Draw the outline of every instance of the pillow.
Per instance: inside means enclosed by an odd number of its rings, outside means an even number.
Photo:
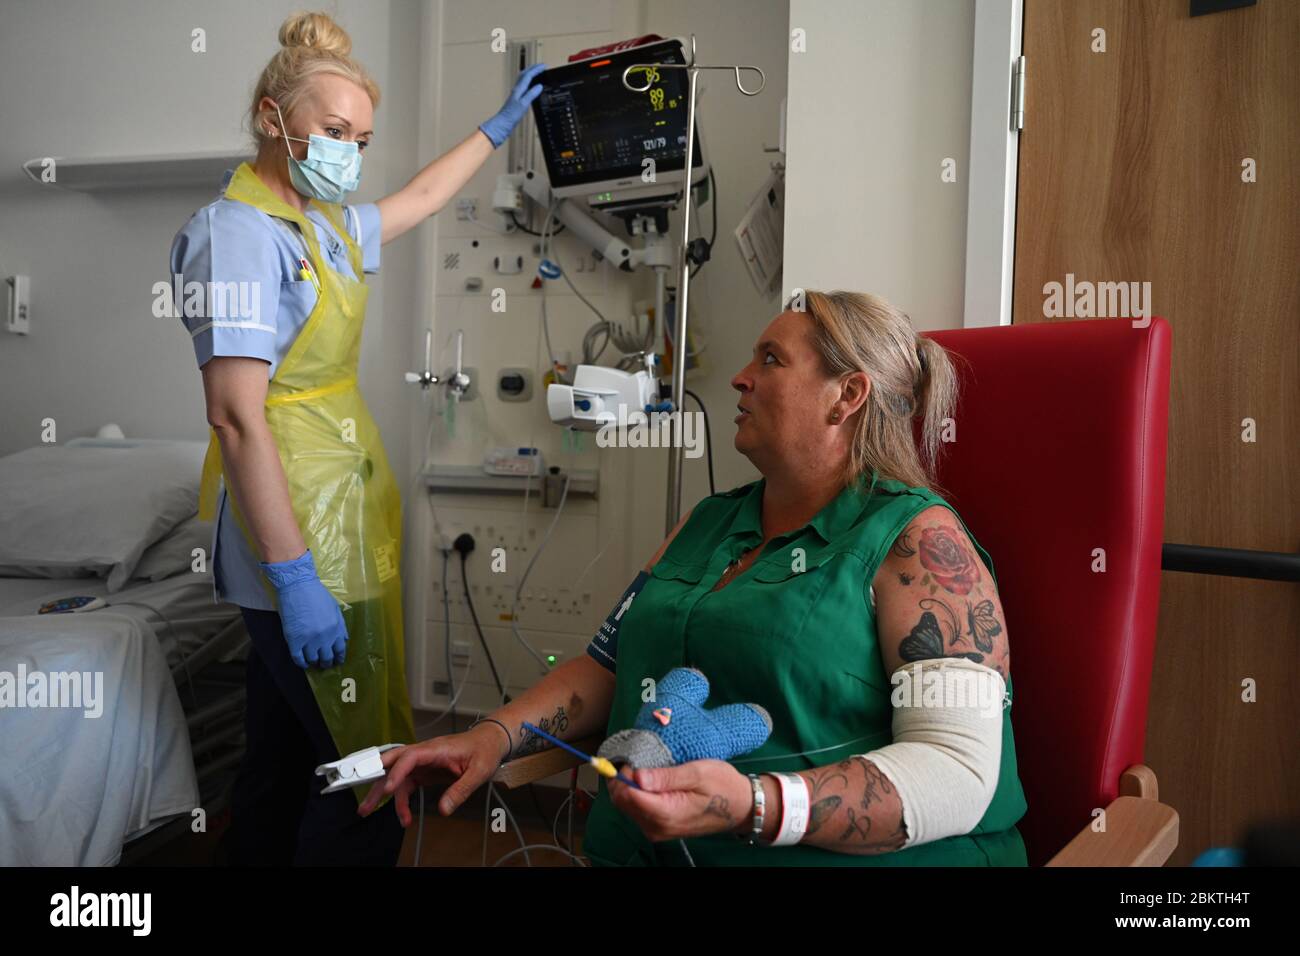
[[[119,590],[132,574],[144,551],[197,511],[199,477],[206,445],[200,442],[126,442],[98,441],[94,443],[39,446],[0,458],[0,575],[56,577],[106,576],[109,593]]]
[[[194,515],[177,526],[174,530],[147,549],[141,557],[132,575],[133,580],[146,580],[156,582],[180,573],[192,571],[194,558],[193,550],[200,547],[210,558],[214,525],[214,521],[203,521]]]

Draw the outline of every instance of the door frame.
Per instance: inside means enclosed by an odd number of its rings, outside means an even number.
[[[1012,313],[1016,199],[1019,132],[1011,129],[1010,117],[1012,64],[1022,51],[1023,0],[976,0],[972,71],[964,310],[963,327],[1011,325]]]

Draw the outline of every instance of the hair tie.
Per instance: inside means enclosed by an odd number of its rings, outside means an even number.
[[[919,343],[916,349],[916,353],[923,375],[928,371],[927,362],[923,349]]]

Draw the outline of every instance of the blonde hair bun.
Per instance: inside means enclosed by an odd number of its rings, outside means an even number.
[[[279,41],[284,48],[304,47],[344,57],[349,55],[352,45],[349,35],[328,14],[313,12],[293,14],[286,19],[279,30]]]
[[[249,125],[259,152],[274,141],[265,125],[277,117],[273,107],[263,112],[262,101],[268,97],[287,115],[291,114],[315,77],[324,74],[341,76],[365,90],[374,108],[378,106],[380,99],[379,87],[362,65],[351,58],[351,41],[346,31],[326,13],[299,13],[291,14],[279,29],[280,48],[271,57],[254,90],[248,114]]]

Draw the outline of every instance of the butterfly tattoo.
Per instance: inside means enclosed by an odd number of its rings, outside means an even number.
[[[968,628],[972,639],[978,650],[988,654],[993,652],[993,638],[1002,632],[1002,628],[995,615],[994,606],[991,600],[985,599],[974,605],[967,604]]]
[[[977,663],[983,663],[983,655],[975,653],[963,653],[951,654],[945,653],[943,634],[938,621],[932,612],[924,611],[918,623],[900,644],[900,655],[903,660],[910,661],[926,660],[948,656],[962,657]]]

